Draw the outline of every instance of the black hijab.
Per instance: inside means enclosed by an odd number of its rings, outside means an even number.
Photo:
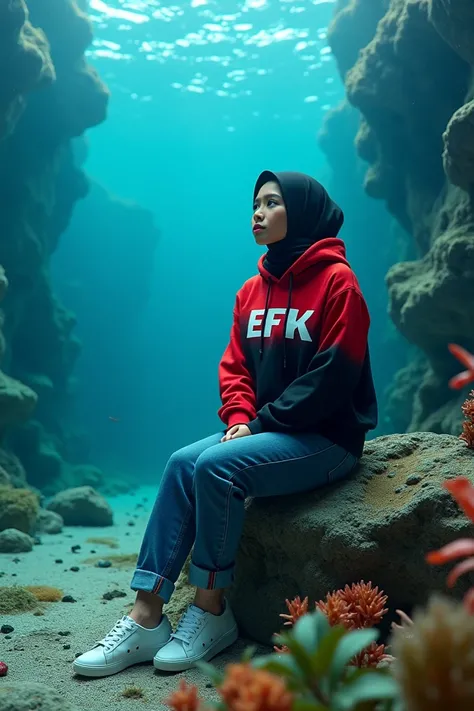
[[[254,191],[254,200],[260,189],[266,182],[273,181],[279,183],[286,208],[288,225],[286,237],[279,242],[268,246],[268,251],[264,260],[264,268],[278,280],[300,256],[312,245],[319,240],[329,237],[336,237],[343,224],[344,218],[343,212],[335,202],[331,199],[323,186],[317,181],[308,175],[296,172],[278,172],[264,171],[257,180]]]

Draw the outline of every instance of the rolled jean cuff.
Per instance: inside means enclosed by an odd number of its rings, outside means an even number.
[[[158,595],[163,599],[165,603],[168,603],[175,589],[175,585],[168,579],[155,573],[145,570],[137,569],[134,573],[130,586],[131,589],[137,591],[143,591]]]
[[[189,569],[189,581],[191,585],[204,589],[210,590],[217,589],[226,588],[230,586],[234,579],[234,575],[235,565],[224,571],[211,571],[200,568],[191,562]]]

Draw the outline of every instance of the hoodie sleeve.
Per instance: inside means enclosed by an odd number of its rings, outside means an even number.
[[[233,315],[233,321],[229,343],[223,355],[219,365],[219,387],[222,405],[218,411],[218,415],[228,428],[238,424],[246,424],[256,416],[256,399],[253,380],[247,367],[241,341],[239,303],[239,298],[237,294]]]
[[[359,381],[365,358],[370,320],[366,304],[360,292],[355,287],[349,287],[330,298],[326,306],[320,334],[318,351],[313,357],[305,373],[293,381],[274,402],[269,403],[259,410],[255,419],[247,424],[253,434],[268,431],[284,432],[307,429],[316,426],[323,420],[329,417],[346,403],[350,403],[352,393]]]

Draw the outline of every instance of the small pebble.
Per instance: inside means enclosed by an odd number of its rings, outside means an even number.
[[[0,633],[5,634],[9,634],[14,631],[14,628],[10,625],[4,624],[0,629]]]
[[[411,474],[406,480],[406,484],[409,485],[413,485],[417,484],[421,481],[423,477],[419,474]]]
[[[12,639],[12,636],[10,635],[5,635],[4,639]]]
[[[394,478],[396,476],[396,472],[394,471],[390,471],[392,472],[389,472],[387,476],[389,477],[387,478]]]
[[[395,489],[395,493],[400,494],[398,493],[402,493],[405,489],[405,487],[404,486],[400,486]]]
[[[71,551],[74,553],[81,549],[81,546],[77,544],[71,547]]]
[[[100,560],[96,563],[96,567],[103,568],[107,568],[112,566],[111,562],[107,560]]]
[[[116,590],[112,590],[114,591],[107,592],[103,594],[103,599],[107,600],[111,600],[115,598],[119,598],[126,597],[126,593],[122,591]]]
[[[69,569],[73,572],[77,572],[79,571],[79,567],[77,566],[73,566]]]
[[[37,545],[41,545],[42,543],[41,538],[39,536],[35,536],[34,539],[34,544]]]
[[[67,650],[71,648],[71,645],[69,644],[64,644],[63,647],[63,649]]]
[[[67,595],[62,598],[62,602],[69,603],[73,603],[77,601],[70,595]]]
[[[77,658],[82,655],[82,652],[75,653],[75,658]]]
[[[127,525],[130,526],[135,526],[135,523],[133,521],[129,521]]]
[[[19,558],[15,558],[11,561],[13,562],[17,564],[17,563],[21,562],[21,559]]]
[[[97,552],[95,550],[91,550],[90,552],[91,554],[95,554]]]
[[[68,636],[72,633],[69,631],[59,631],[58,634],[60,636]]]

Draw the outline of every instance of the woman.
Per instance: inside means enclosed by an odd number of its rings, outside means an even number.
[[[131,587],[137,594],[135,605],[93,649],[74,660],[74,671],[87,676],[106,676],[137,663],[153,659],[156,669],[183,672],[199,660],[208,660],[233,643],[238,635],[236,623],[223,591],[232,583],[235,559],[244,521],[245,497],[274,496],[309,491],[349,476],[362,454],[366,432],[376,426],[377,406],[370,366],[368,346],[369,314],[357,281],[345,257],[345,246],[337,235],[343,223],[343,213],[317,181],[300,173],[273,173],[265,171],[255,185],[252,227],[256,242],[269,248],[258,264],[259,274],[248,280],[237,294],[230,342],[218,367],[222,405],[218,413],[226,430],[175,452],[168,462],[143,541]],[[162,608],[174,591],[174,584],[194,544],[188,579],[197,587],[194,603],[188,607],[173,634]]]

